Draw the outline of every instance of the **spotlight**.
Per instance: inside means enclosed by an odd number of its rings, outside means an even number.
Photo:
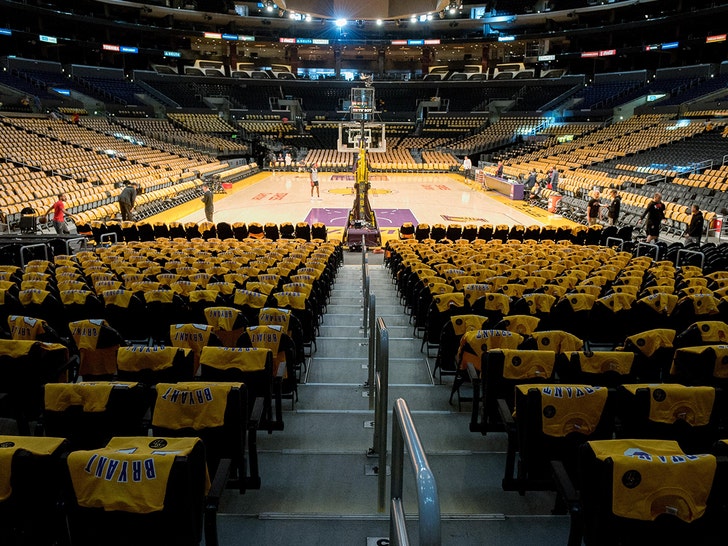
[[[383,22],[381,19],[377,19],[376,21],[376,25],[379,26],[380,26],[384,23]]]
[[[415,23],[417,22],[417,16],[413,15],[412,17],[411,15],[410,22],[414,24]]]
[[[341,28],[347,25],[348,21],[346,19],[340,18],[342,19],[337,19],[335,20],[335,24],[337,27]]]
[[[273,12],[276,7],[277,7],[273,0],[266,0],[264,3],[265,10],[268,12]]]

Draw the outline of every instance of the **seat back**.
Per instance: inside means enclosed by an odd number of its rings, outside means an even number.
[[[209,482],[203,442],[196,438],[121,437],[112,439],[104,449],[72,452],[66,458],[68,477],[64,496],[71,543],[78,546],[137,544],[169,544],[198,545],[202,539],[204,501]]]
[[[146,434],[145,415],[151,404],[150,392],[143,384],[131,382],[113,382],[97,381],[85,383],[49,383],[44,386],[44,404],[42,424],[46,435],[67,438],[72,449],[94,449],[103,447],[113,436],[140,436]]]
[[[61,457],[69,448],[67,441],[62,438],[0,435],[0,526],[3,530],[3,543],[11,545],[27,544],[37,546],[49,546],[67,543],[68,539],[65,527],[65,518],[59,509],[62,493]]]
[[[599,545],[649,542],[659,544],[686,544],[697,537],[716,537],[720,535],[717,525],[724,521],[715,521],[723,517],[713,504],[721,498],[714,484],[718,462],[713,455],[686,456],[675,441],[660,440],[600,440],[586,443],[579,451],[579,469],[584,538],[586,543]]]
[[[215,475],[221,459],[230,459],[235,473],[235,479],[241,493],[245,491],[247,479],[247,468],[245,451],[248,414],[247,389],[243,383],[195,381],[193,382],[157,383],[152,414],[152,428],[154,436],[171,437],[198,437],[204,442],[207,463],[210,474]]]

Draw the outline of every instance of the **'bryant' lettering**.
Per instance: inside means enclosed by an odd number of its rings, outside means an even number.
[[[176,341],[193,342],[204,342],[204,333],[196,333],[176,332],[174,338]]]
[[[89,459],[84,469],[89,474],[96,478],[108,481],[116,481],[119,483],[128,483],[131,477],[131,482],[138,483],[145,479],[149,480],[153,480],[157,478],[156,470],[153,457],[144,460],[130,461],[117,460],[95,453]]]
[[[98,329],[93,327],[75,327],[72,333],[74,336],[89,337],[98,337],[99,333]]]
[[[550,386],[542,388],[542,395],[549,396],[556,398],[580,398],[597,392],[602,387],[594,387],[588,386],[582,387],[560,386]]]
[[[232,318],[233,316],[233,311],[229,309],[215,309],[210,311],[210,316],[218,318]]]
[[[208,403],[214,400],[209,387],[193,390],[195,391],[183,391],[173,387],[169,387],[165,393],[160,397],[164,400],[182,405],[192,405]]]

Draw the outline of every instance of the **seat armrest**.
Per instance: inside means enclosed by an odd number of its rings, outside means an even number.
[[[256,431],[258,429],[262,420],[264,409],[265,403],[265,399],[262,397],[257,397],[254,402],[254,404],[248,417],[248,426]]]
[[[205,505],[204,532],[206,546],[218,546],[217,521],[217,514],[221,497],[230,474],[232,463],[231,459],[221,459],[211,485],[210,490],[206,498]]]
[[[515,431],[515,421],[512,413],[505,400],[503,399],[498,399],[497,402],[498,411],[502,422],[507,432]]]

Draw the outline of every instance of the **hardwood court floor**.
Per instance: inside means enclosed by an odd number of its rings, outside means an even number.
[[[459,174],[431,174],[371,173],[370,202],[377,215],[384,241],[396,236],[398,228],[402,222],[451,224],[562,225],[575,226],[573,222],[520,201],[514,201],[493,191],[484,191],[472,182],[466,184]],[[266,172],[257,174],[234,185],[227,195],[215,195],[215,221],[274,223],[309,221],[323,221],[329,228],[329,238],[341,239],[347,215],[353,204],[354,195],[352,174],[346,173],[320,173],[320,199],[311,199],[308,173]],[[194,200],[153,217],[154,221],[200,222],[205,219],[201,201]]]

